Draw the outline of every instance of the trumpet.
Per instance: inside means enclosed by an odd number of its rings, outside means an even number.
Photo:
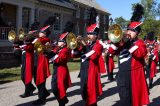
[[[47,51],[47,52],[52,50],[53,49],[51,45],[49,44],[51,43],[46,43],[46,45],[44,45],[37,39],[39,38],[35,39],[32,43],[34,44],[34,47],[37,53],[39,54],[44,52]]]
[[[83,44],[84,46],[91,40],[86,36],[87,37],[82,37],[80,36],[76,37],[73,33],[70,32],[67,36],[66,40],[67,44],[67,47],[73,50],[80,46],[80,44]]]

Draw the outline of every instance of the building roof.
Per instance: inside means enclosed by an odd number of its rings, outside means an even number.
[[[56,5],[70,9],[76,10],[75,9],[74,5],[66,0],[39,0],[39,1],[48,3]]]
[[[100,5],[100,4],[95,1],[97,0],[72,0],[74,1],[88,6],[96,8],[96,9],[106,13],[110,14],[106,9],[101,6]]]

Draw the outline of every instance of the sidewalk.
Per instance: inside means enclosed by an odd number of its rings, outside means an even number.
[[[20,81],[15,81],[13,82],[0,85],[0,106],[31,106],[33,101],[37,99],[37,89],[35,92],[35,96],[33,96],[26,98],[21,98],[18,96],[24,92],[24,86],[22,82]],[[104,75],[102,75],[101,79],[103,86],[103,94],[99,99],[98,106],[118,106],[119,97],[117,92],[116,83],[115,81],[111,82],[109,82],[107,81],[107,77],[104,73]],[[69,101],[69,103],[65,106],[84,106],[84,103],[80,95],[80,82],[79,84],[80,79],[78,78],[77,77],[79,72],[77,71],[70,73],[72,81],[72,87],[68,89],[67,93]],[[159,72],[154,80],[154,86],[151,90],[150,95],[151,104],[148,106],[160,106],[160,73]],[[45,106],[58,106],[58,104],[53,94],[51,94],[48,98]],[[47,81],[47,89],[50,90],[51,88],[51,77],[49,77]],[[114,72],[117,73],[117,69],[115,69]],[[157,79],[158,77],[159,79]]]

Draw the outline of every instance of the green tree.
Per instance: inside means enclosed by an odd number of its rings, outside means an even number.
[[[114,19],[115,23],[120,25],[123,29],[127,27],[128,23],[128,21],[121,16],[122,17],[118,17]]]
[[[157,1],[155,0],[141,0],[141,3],[144,7],[145,12],[144,15],[144,20],[149,19],[155,19],[156,17],[156,7]]]
[[[156,36],[159,36],[160,34],[160,21],[158,20],[156,20],[156,16],[159,16],[160,18],[160,4],[157,3],[157,0],[141,0],[141,2],[140,2],[144,7],[144,12],[145,10],[144,15],[142,27],[142,31],[140,35],[141,39],[142,38],[146,35],[151,31],[154,31]],[[132,11],[133,9],[136,4],[133,4],[132,7]]]
[[[160,2],[157,6],[157,14],[156,15],[159,19],[160,21]]]
[[[142,25],[142,31],[141,35],[142,39],[146,34],[147,36],[147,33],[151,32],[149,31],[154,31],[156,36],[160,36],[160,31],[159,33],[160,29],[160,20],[158,20],[148,19],[147,21],[146,19]]]

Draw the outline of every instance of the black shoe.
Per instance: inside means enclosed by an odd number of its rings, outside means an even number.
[[[49,94],[51,93],[47,92],[44,97],[45,99],[49,96],[51,95]]]
[[[35,88],[31,89],[29,93],[25,93],[19,96],[22,98],[25,98],[31,96],[33,96],[33,92],[37,89],[34,87]]]
[[[65,97],[64,102],[66,105],[69,101],[67,97]]]
[[[64,106],[70,101],[61,101],[63,102],[59,102],[59,106]]]
[[[59,101],[59,106],[65,106],[65,103],[66,105],[69,101],[67,97],[65,97]]]
[[[25,98],[33,95],[27,94],[23,93],[25,94],[20,95],[21,98]]]
[[[114,78],[109,78],[107,79],[111,82],[115,80]]]
[[[33,92],[37,89],[35,87],[31,89],[30,94],[33,95]]]
[[[45,105],[46,103],[46,99],[39,99],[35,101],[31,104],[36,105]]]
[[[149,86],[149,90],[150,89],[153,87],[151,83]]]

